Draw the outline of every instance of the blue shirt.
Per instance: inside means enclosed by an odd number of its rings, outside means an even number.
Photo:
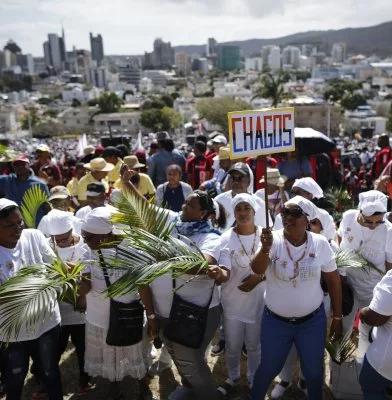
[[[11,173],[13,174],[0,176],[0,196],[16,202],[20,206],[22,202],[25,192],[31,187],[35,185],[39,185],[44,193],[46,193],[49,197],[49,191],[47,185],[43,181],[38,178],[32,173],[27,180],[23,181],[19,180],[15,173]],[[37,214],[37,219],[36,223],[38,227],[38,225],[44,214],[42,207]]]
[[[166,170],[169,165],[176,164],[180,166],[184,173],[186,161],[185,158],[178,150],[174,149],[171,153],[164,150],[159,150],[151,157],[147,160],[148,166],[148,173],[155,187],[167,181]]]
[[[286,176],[290,180],[312,175],[312,170],[310,162],[308,159],[302,159],[302,160],[291,162],[285,160],[280,163],[278,167],[280,174]]]
[[[185,200],[182,188],[182,186],[180,185],[173,189],[166,187],[166,189],[164,193],[164,201],[166,201],[168,205],[170,210],[177,212],[181,211],[182,207],[183,203],[184,205]]]

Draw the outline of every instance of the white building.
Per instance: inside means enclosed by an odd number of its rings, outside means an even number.
[[[17,116],[15,111],[6,107],[2,108],[0,108],[0,132],[1,134],[6,133],[16,133],[18,128]]]
[[[93,125],[91,122],[91,118],[95,112],[96,114],[97,108],[95,107],[71,107],[62,112],[58,115],[58,119],[60,123],[69,129],[80,132],[87,132],[93,130]]]
[[[93,117],[94,123],[94,130],[101,132],[109,132],[109,125],[110,125],[112,132],[118,132],[122,133],[135,134],[139,132],[141,128],[140,122],[139,121],[141,113],[139,112],[127,112],[123,113],[99,114]]]
[[[84,85],[76,83],[69,83],[63,88],[62,95],[62,100],[66,102],[72,102],[73,100],[77,100],[81,102],[81,103],[90,100],[99,96],[102,91],[99,89],[94,87],[92,88],[86,88]]]
[[[184,76],[188,76],[191,72],[191,57],[187,54],[183,52],[179,53],[176,53],[175,59],[176,61],[176,68],[178,72],[178,73],[182,73]]]
[[[85,75],[86,81],[88,83],[99,88],[107,88],[108,84],[108,73],[107,69],[103,67],[98,67],[100,68],[90,68]]]
[[[142,76],[151,79],[153,85],[160,86],[166,86],[168,75],[166,71],[160,70],[144,70]]]
[[[333,62],[338,63],[342,63],[345,61],[346,57],[346,44],[344,43],[336,43],[332,45],[331,55]]]
[[[280,49],[278,46],[274,46],[272,47],[271,48],[268,57],[268,65],[271,69],[272,70],[277,70],[281,68],[281,58]]]
[[[262,57],[253,57],[249,58],[246,58],[245,61],[245,70],[248,71],[257,71],[261,72],[263,69],[263,61]]]
[[[139,88],[140,92],[146,92],[148,93],[152,91],[153,89],[153,84],[151,79],[146,77],[143,77],[140,81],[140,86]]]
[[[247,101],[252,97],[252,91],[243,87],[243,86],[235,82],[217,82],[217,85],[215,85],[215,92],[214,90],[215,97],[231,97],[237,99],[241,99]]]
[[[294,69],[299,68],[300,64],[300,57],[301,53],[299,48],[294,46],[288,46],[283,49],[282,54],[282,64],[285,65],[291,65]]]

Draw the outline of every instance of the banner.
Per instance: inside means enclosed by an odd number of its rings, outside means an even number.
[[[233,112],[228,112],[230,152],[230,158],[234,159],[285,152],[295,151],[294,122],[294,108],[289,107],[287,108],[282,108],[259,110],[253,110]]]

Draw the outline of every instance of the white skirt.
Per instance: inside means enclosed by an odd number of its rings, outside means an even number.
[[[117,346],[110,346],[106,344],[107,330],[96,326],[86,322],[86,331],[85,370],[90,376],[95,377],[99,376],[107,379],[112,382],[118,382],[129,376],[136,379],[142,379],[146,374],[151,363],[150,355],[151,345],[145,333],[142,341],[134,345],[121,347]]]

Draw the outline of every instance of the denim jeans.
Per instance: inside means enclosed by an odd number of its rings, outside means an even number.
[[[385,390],[392,385],[392,381],[385,378],[376,371],[370,364],[365,356],[364,360],[360,374],[359,380],[363,393],[363,400],[385,400]]]
[[[301,363],[301,369],[307,384],[308,394],[308,400],[322,400],[323,373],[325,341],[326,339],[326,318],[323,305],[320,309],[312,318],[301,324],[296,325],[280,320],[274,316],[266,309],[264,310],[261,331],[261,355],[260,364],[255,375],[251,395],[251,400],[260,400],[264,399],[273,380],[279,373],[282,369],[291,348],[293,344],[295,344]]]
[[[63,396],[61,378],[58,363],[58,349],[59,343],[60,325],[57,326],[46,332],[38,338],[33,340],[11,343],[8,346],[6,350],[7,361],[6,372],[6,388],[7,400],[20,400],[24,383],[28,370],[30,356],[32,357],[36,366],[39,375],[42,379],[48,391],[49,400],[62,400]]]

